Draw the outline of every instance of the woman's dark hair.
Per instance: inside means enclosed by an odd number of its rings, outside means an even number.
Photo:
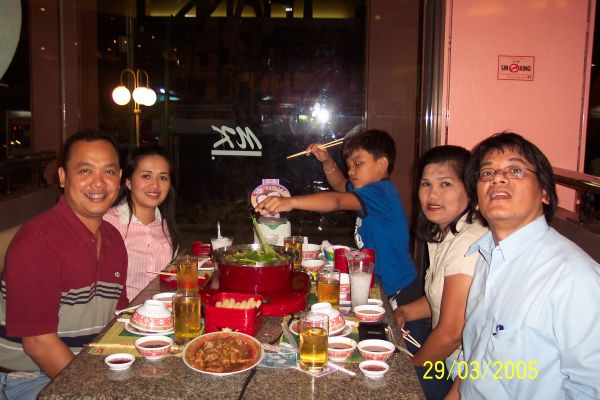
[[[472,157],[467,167],[466,176],[466,185],[469,196],[473,205],[478,203],[477,192],[478,173],[482,159],[491,152],[503,152],[507,150],[516,152],[525,158],[528,162],[534,166],[538,182],[542,190],[546,192],[549,200],[549,204],[543,204],[543,209],[546,221],[550,223],[558,204],[558,199],[556,191],[556,180],[550,162],[540,149],[517,133],[509,132],[501,132],[493,135],[479,143],[472,151]],[[479,211],[476,212],[479,218],[484,221]]]
[[[468,150],[460,146],[448,145],[434,147],[426,152],[422,157],[419,163],[419,181],[422,179],[424,170],[427,165],[434,164],[446,164],[453,169],[457,177],[465,184],[465,169],[471,156]],[[426,242],[439,243],[444,239],[446,232],[441,230],[439,225],[428,220],[421,207],[417,220],[417,225],[416,232],[418,237]],[[473,223],[473,210],[470,205],[447,226],[454,235],[458,233],[456,226],[459,220],[467,213],[466,223]]]
[[[123,170],[120,192],[115,204],[116,205],[120,204],[124,199],[127,203],[130,213],[128,227],[135,212],[135,207],[130,190],[126,187],[125,183],[127,179],[131,179],[139,164],[142,159],[149,156],[158,156],[164,158],[169,165],[169,171],[170,187],[168,195],[165,199],[158,207],[161,214],[163,232],[170,241],[172,246],[173,256],[174,257],[179,245],[179,238],[175,218],[175,195],[172,168],[171,163],[164,149],[157,145],[147,145],[132,150],[128,157]],[[166,224],[169,233],[168,237],[165,229]]]
[[[386,131],[371,129],[350,137],[343,145],[342,156],[345,161],[354,151],[362,149],[372,155],[376,160],[382,157],[386,157],[388,160],[388,175],[393,171],[396,155],[395,143],[393,139]]]

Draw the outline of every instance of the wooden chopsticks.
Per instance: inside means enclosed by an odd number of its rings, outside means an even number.
[[[323,149],[336,146],[343,143],[344,138],[341,138],[324,144],[320,146],[318,147],[322,149]],[[297,157],[302,155],[309,154],[306,150],[304,151],[287,156],[286,159]]]
[[[147,271],[147,273],[155,274],[159,275],[168,276],[177,276],[177,274],[176,273],[162,272],[151,271]]]
[[[403,329],[401,329],[402,332],[404,337],[408,342],[412,343],[415,347],[420,348],[421,346],[421,344],[415,339],[411,336],[407,330]]]

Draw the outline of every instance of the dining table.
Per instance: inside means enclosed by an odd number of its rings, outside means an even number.
[[[111,371],[104,362],[105,354],[99,354],[96,345],[120,323],[115,317],[100,334],[73,359],[71,363],[44,388],[38,398],[43,399],[247,399],[251,400],[278,399],[331,399],[378,399],[425,399],[409,355],[403,351],[397,351],[388,361],[390,368],[383,378],[375,379],[365,377],[358,368],[358,363],[336,363],[355,373],[355,377],[338,370],[319,377],[310,374],[296,368],[270,368],[259,365],[247,371],[227,376],[216,376],[196,371],[187,366],[182,359],[181,354],[168,356],[158,360],[147,360],[139,356],[129,369],[122,371]],[[290,319],[278,316],[263,316],[260,329],[255,337],[259,342],[277,345],[282,339],[282,322]],[[155,294],[173,290],[162,285],[157,277],[132,301],[131,306],[141,304]],[[396,343],[400,349],[406,349],[394,319],[391,307],[382,294],[385,311],[384,321],[388,323],[396,339]]]

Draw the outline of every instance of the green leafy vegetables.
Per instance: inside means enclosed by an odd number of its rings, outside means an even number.
[[[255,250],[249,250],[237,252],[230,255],[225,256],[225,262],[232,262],[236,264],[246,264],[253,265],[257,263],[263,263],[282,262],[286,260],[286,258],[278,254],[266,240],[254,216],[251,215],[252,222],[260,242],[260,246]]]

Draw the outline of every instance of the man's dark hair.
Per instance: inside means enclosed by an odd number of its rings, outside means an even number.
[[[80,141],[91,142],[95,141],[102,140],[106,141],[112,145],[116,152],[118,157],[119,152],[117,143],[113,137],[98,129],[90,129],[86,130],[79,131],[69,136],[64,145],[62,153],[61,164],[60,164],[66,171],[66,167],[71,155],[71,151],[74,144]]]
[[[465,186],[465,168],[471,156],[470,152],[466,149],[460,146],[448,145],[434,147],[426,152],[422,157],[419,164],[419,182],[422,178],[425,167],[431,164],[445,164],[449,166],[460,180]],[[421,207],[417,220],[417,225],[416,232],[418,237],[426,242],[439,243],[444,239],[446,232],[442,232],[439,225],[428,220]],[[457,216],[448,226],[449,230],[456,235],[458,232],[456,226],[459,220],[466,214],[468,214],[466,220],[469,224],[473,222],[473,211],[471,206],[467,205],[466,209]]]
[[[477,192],[478,173],[482,159],[489,153],[494,151],[503,152],[506,150],[517,152],[527,160],[535,169],[537,179],[542,190],[544,190],[548,196],[549,204],[543,204],[543,210],[547,222],[550,223],[555,212],[558,202],[556,190],[556,180],[550,162],[540,149],[517,133],[509,132],[501,132],[493,135],[479,143],[472,151],[472,157],[467,167],[465,179],[469,196],[474,205],[478,203]],[[480,211],[477,211],[478,216],[481,217]]]
[[[352,136],[345,142],[342,153],[343,159],[346,160],[353,152],[361,149],[364,150],[373,156],[376,160],[382,157],[386,157],[388,160],[388,172],[390,175],[394,167],[396,155],[395,143],[393,139],[386,131],[371,129]]]

